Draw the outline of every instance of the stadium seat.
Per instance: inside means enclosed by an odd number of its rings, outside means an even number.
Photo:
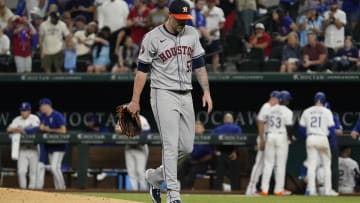
[[[276,59],[281,60],[282,58],[282,53],[283,47],[281,46],[273,46],[271,50],[271,53],[269,57],[271,59]]]
[[[278,72],[280,71],[281,61],[279,59],[271,58],[269,60],[264,63],[263,71],[266,72]]]
[[[11,67],[13,67],[12,64],[13,64],[12,57],[8,55],[0,55],[0,68],[1,66],[0,72],[12,72]]]
[[[259,72],[260,70],[260,62],[256,60],[248,59],[242,59],[236,63],[237,70],[240,72]]]

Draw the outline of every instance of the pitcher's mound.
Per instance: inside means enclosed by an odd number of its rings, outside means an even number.
[[[133,201],[105,198],[89,196],[76,195],[60,193],[55,193],[35,191],[25,190],[12,189],[4,188],[0,188],[0,202],[3,203],[138,203]]]

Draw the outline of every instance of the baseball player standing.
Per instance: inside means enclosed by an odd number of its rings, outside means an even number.
[[[48,133],[65,134],[66,132],[66,124],[64,116],[59,112],[53,109],[51,100],[47,98],[44,98],[39,101],[41,115],[40,120],[41,122],[40,127],[40,131],[44,133]],[[50,166],[51,173],[53,174],[53,177],[55,189],[62,190],[66,189],[64,178],[61,169],[61,165],[66,149],[66,144],[45,144],[45,151],[48,155]],[[41,186],[43,186],[45,172],[42,167],[42,170],[38,178]],[[45,152],[41,152],[42,155]]]
[[[150,100],[152,109],[162,141],[162,165],[156,169],[148,169],[145,176],[150,186],[150,194],[153,202],[157,203],[161,202],[160,193],[160,184],[165,181],[167,188],[167,203],[181,203],[180,190],[177,180],[177,162],[188,154],[192,152],[194,142],[195,130],[195,117],[191,91],[192,89],[192,71],[194,70],[204,93],[202,99],[203,107],[207,106],[208,114],[212,109],[212,102],[204,57],[204,50],[200,43],[197,31],[192,27],[186,25],[186,21],[192,19],[189,4],[182,0],[174,0],[169,7],[169,17],[165,24],[158,26],[145,35],[142,44],[139,56],[138,70],[135,79],[132,99],[128,106],[129,111],[133,114],[140,112],[140,96],[146,81],[148,72],[151,72],[151,96]]]
[[[343,146],[345,147],[342,147],[341,152],[339,159],[339,192],[343,194],[354,193],[354,191],[356,184],[356,180],[359,180],[360,176],[360,172],[358,163],[350,157],[351,153],[351,148],[347,146]]]
[[[260,140],[264,139],[266,143],[265,145],[264,158],[264,164],[262,180],[261,188],[262,190],[261,195],[268,195],[269,190],[269,186],[270,180],[273,170],[275,171],[275,182],[274,195],[281,196],[285,195],[284,190],[286,171],[286,167],[288,152],[289,142],[288,138],[292,136],[293,116],[293,112],[285,105],[280,105],[276,104],[267,109],[268,111],[263,114],[259,117],[259,121],[267,122],[267,129],[266,138],[260,138]],[[285,93],[283,94],[280,93],[279,98],[281,102],[286,100],[289,94]]]
[[[326,100],[326,95],[322,92],[317,92],[314,97],[314,105],[306,109],[302,114],[299,122],[301,134],[306,138],[307,166],[307,172],[308,182],[306,191],[305,195],[316,195],[316,170],[318,163],[318,157],[319,155],[323,163],[324,173],[324,195],[334,196],[338,194],[332,190],[331,175],[331,155],[330,146],[328,138],[329,134],[330,134],[331,149],[335,149],[337,145],[334,123],[332,112],[328,109],[324,107]]]
[[[20,188],[24,189],[27,188],[31,189],[35,189],[36,183],[36,178],[38,162],[39,157],[37,147],[35,144],[21,144],[20,146],[18,159],[17,163],[17,167],[18,179]],[[31,113],[31,105],[27,102],[22,102],[19,109],[21,115],[20,115],[13,119],[6,132],[14,134],[18,133],[22,136],[26,136],[26,134],[35,133],[38,129],[40,122],[39,118],[35,115]],[[29,173],[29,184],[27,184],[27,176],[28,171]]]
[[[267,112],[270,107],[276,104],[278,104],[278,99],[280,95],[279,91],[275,90],[271,92],[269,100],[265,103],[262,106],[258,114],[258,131],[259,135],[257,140],[258,144],[258,150],[256,156],[255,163],[252,169],[250,180],[248,184],[247,189],[245,194],[248,195],[256,195],[257,193],[256,185],[258,182],[261,175],[262,175],[264,163],[264,146],[260,147],[260,133],[266,135],[267,131],[267,126],[264,122],[259,120],[259,118],[264,117],[265,112]],[[263,145],[265,144],[264,142]]]
[[[126,145],[125,148],[125,160],[126,166],[128,173],[130,179],[131,189],[135,191],[144,191],[148,189],[148,187],[147,183],[145,179],[145,171],[149,153],[149,149],[147,144],[141,145],[143,144],[140,144],[136,145]],[[143,134],[147,134],[151,132],[151,129],[149,124],[147,120],[144,116],[140,115],[140,120],[142,131]]]

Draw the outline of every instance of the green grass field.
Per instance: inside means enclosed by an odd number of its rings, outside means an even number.
[[[356,203],[360,203],[360,197],[353,196],[331,197],[316,197],[296,196],[274,197],[276,196],[260,197],[250,197],[242,195],[229,195],[225,194],[223,195],[199,194],[182,194],[182,201],[185,203]],[[83,195],[89,195],[109,198],[129,200],[147,203],[152,203],[148,194],[134,193],[80,193]],[[162,202],[166,202],[166,198],[164,194],[162,197]]]

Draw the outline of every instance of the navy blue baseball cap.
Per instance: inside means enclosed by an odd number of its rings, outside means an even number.
[[[321,92],[317,92],[314,96],[314,100],[315,104],[317,102],[322,102],[320,103],[325,104],[326,100],[326,96],[325,93]]]
[[[193,19],[192,15],[190,13],[190,6],[186,1],[182,0],[173,0],[169,7],[169,11],[170,15],[174,17],[175,19],[180,20],[188,20]]]
[[[86,121],[89,122],[98,122],[98,117],[94,114],[92,115],[90,115],[86,117]]]
[[[289,91],[285,90],[284,90],[280,92],[280,99],[283,101],[287,101],[292,100],[292,97]]]
[[[275,90],[270,93],[270,97],[275,97],[279,99],[280,99],[280,95],[281,95],[280,91]]]
[[[330,0],[329,4],[331,5],[334,4],[338,4],[338,1],[336,0]]]
[[[31,109],[31,104],[28,102],[22,102],[19,109],[21,111],[30,111]]]
[[[52,104],[51,100],[47,98],[43,98],[39,100],[39,105],[41,105],[46,104],[51,106]]]

